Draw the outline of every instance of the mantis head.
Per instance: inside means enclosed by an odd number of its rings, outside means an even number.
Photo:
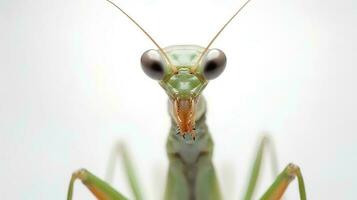
[[[179,132],[182,136],[189,134],[195,139],[195,116],[196,106],[199,101],[202,92],[206,86],[209,80],[215,79],[224,71],[226,63],[226,57],[222,50],[216,49],[209,49],[204,54],[204,48],[202,47],[190,45],[181,45],[164,48],[162,51],[152,49],[144,52],[141,58],[141,63],[143,71],[151,78],[158,81],[167,94],[171,104],[171,112],[177,125]]]

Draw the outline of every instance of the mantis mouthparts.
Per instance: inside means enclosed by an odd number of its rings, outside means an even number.
[[[196,104],[194,99],[193,98],[185,99],[180,99],[178,98],[173,100],[173,107],[174,111],[173,111],[178,128],[178,134],[185,138],[185,135],[189,134],[190,135],[191,135],[193,140],[195,140],[195,106]]]

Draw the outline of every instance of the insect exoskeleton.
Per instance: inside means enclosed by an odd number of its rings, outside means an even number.
[[[158,81],[168,95],[172,109],[171,113],[177,124],[179,134],[183,137],[187,135],[191,136],[194,141],[195,138],[195,121],[201,116],[196,116],[197,110],[197,105],[199,102],[200,96],[208,81],[216,78],[224,71],[226,64],[226,57],[223,51],[216,49],[210,49],[205,52],[205,48],[194,45],[176,45],[165,48],[161,51],[152,49],[144,52],[141,58],[141,63],[143,71],[151,78]]]

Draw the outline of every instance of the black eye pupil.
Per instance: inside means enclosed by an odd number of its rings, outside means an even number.
[[[152,62],[150,67],[152,71],[156,73],[160,73],[160,75],[163,71],[163,69],[161,63],[157,62],[159,61],[154,61],[153,64]]]
[[[210,62],[209,60],[206,64],[205,69],[205,73],[211,73],[216,70],[216,69],[218,66],[217,62],[216,62],[212,60]]]

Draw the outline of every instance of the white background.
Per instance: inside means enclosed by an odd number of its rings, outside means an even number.
[[[0,0],[0,195],[2,199],[65,199],[67,188],[71,173],[78,168],[85,167],[100,177],[104,176],[110,150],[116,141],[124,141],[131,150],[147,199],[161,199],[164,188],[164,182],[168,163],[165,152],[165,144],[170,123],[166,108],[167,97],[161,87],[142,72],[139,61],[142,52],[155,47],[138,28],[112,6],[103,0],[64,0],[60,1]],[[274,139],[279,156],[280,169],[290,162],[300,165],[305,179],[309,199],[357,199],[357,135],[356,57],[357,53],[357,4],[352,0],[253,0],[212,45],[225,51],[228,58],[227,69],[217,80],[211,81],[204,92],[208,102],[208,123],[215,142],[214,158],[224,195],[228,199],[241,198],[258,139],[263,131],[269,131]],[[120,5],[132,15],[163,46],[178,44],[196,44],[204,46],[243,2],[239,0],[143,0],[137,1],[121,0]],[[120,166],[113,185],[126,195],[131,196]],[[75,188],[75,199],[93,199],[92,195],[79,182]],[[262,194],[272,180],[267,162],[258,193]],[[296,180],[288,189],[288,199],[298,199]]]

